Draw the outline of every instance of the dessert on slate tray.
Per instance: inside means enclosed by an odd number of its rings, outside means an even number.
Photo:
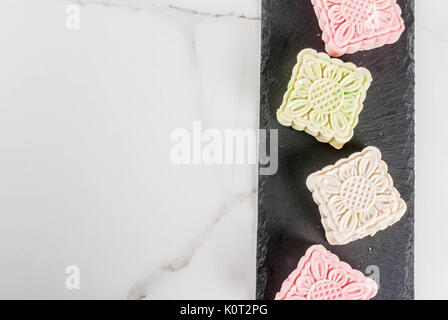
[[[311,0],[322,31],[322,38],[326,45],[326,51],[331,55],[336,57],[345,54],[350,54],[360,50],[368,50],[380,47],[386,44],[391,44],[397,41],[404,30],[404,23],[401,17],[401,9],[395,0]]]
[[[313,245],[307,251],[305,255],[300,260],[297,267],[283,283],[280,292],[278,292],[275,298],[277,300],[367,300],[375,296],[377,292],[377,285],[375,281],[367,277],[359,271],[351,268],[347,263],[340,261],[338,257],[330,252],[320,245]]]
[[[400,194],[394,186],[391,176],[387,173],[388,169],[386,163],[382,161],[380,151],[374,147],[367,147],[363,151],[352,154],[349,158],[339,160],[335,165],[330,165],[310,175],[306,182],[308,189],[312,192],[314,200],[319,207],[322,223],[326,233],[326,237],[330,244],[337,245],[342,245],[369,235],[373,236],[376,232],[384,229],[400,220],[407,208],[406,203],[400,198]]]
[[[328,143],[338,150],[351,139],[358,121],[358,116],[362,109],[367,90],[372,80],[370,73],[367,69],[358,67],[351,63],[345,63],[338,59],[330,58],[326,53],[319,53],[312,49],[304,49],[298,54],[297,63],[293,69],[292,76],[287,91],[284,96],[282,104],[277,111],[277,119],[282,125],[291,126],[297,130],[304,131],[315,137],[318,141]]]

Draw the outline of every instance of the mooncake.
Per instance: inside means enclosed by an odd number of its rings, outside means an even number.
[[[370,72],[366,68],[357,67],[352,63],[345,63],[338,59],[330,58],[326,53],[319,53],[312,49],[304,49],[298,54],[297,63],[293,69],[292,76],[289,82],[287,91],[284,96],[282,104],[277,111],[277,119],[282,125],[291,126],[297,130],[306,132],[315,137],[318,141],[328,143],[338,150],[353,137],[354,129],[358,122],[358,116],[362,109],[367,90],[372,80]]]
[[[322,222],[328,242],[333,245],[342,245],[369,235],[373,236],[377,232],[384,229],[400,220],[407,208],[406,204],[393,184],[393,180],[388,173],[388,168],[385,162],[381,160],[381,153],[376,147],[367,147],[362,151],[354,154],[310,175],[307,179],[306,184],[308,188],[312,193],[314,201],[319,207]]]
[[[391,44],[397,41],[404,30],[404,22],[401,16],[401,9],[395,0],[311,0],[322,32],[322,38],[325,43],[328,54],[337,57],[346,54],[350,54],[360,50],[368,50],[380,47],[386,44]]]
[[[377,292],[377,285],[375,281],[367,277],[358,270],[352,269],[350,265],[339,260],[337,256],[327,250],[321,245],[313,245],[307,251],[305,255],[300,260],[297,267],[283,283],[280,291],[276,295],[275,300],[367,300],[375,296]]]

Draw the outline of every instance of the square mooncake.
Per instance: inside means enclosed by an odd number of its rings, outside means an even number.
[[[369,235],[373,236],[376,232],[384,229],[400,220],[407,208],[406,204],[393,184],[393,180],[388,173],[388,168],[385,162],[381,160],[381,153],[376,147],[367,147],[362,152],[354,153],[348,158],[339,160],[335,165],[328,166],[323,169],[312,174],[307,178],[306,185],[313,194],[313,199],[319,207],[322,223],[326,233],[326,237],[331,245],[342,245]]]
[[[287,91],[284,96],[282,104],[277,111],[277,119],[282,125],[291,126],[297,130],[304,131],[315,137],[318,141],[328,143],[334,147],[339,149],[353,137],[354,129],[358,122],[358,116],[362,109],[366,94],[372,80],[370,73],[367,69],[357,67],[352,63],[345,63],[338,59],[330,58],[326,53],[319,53],[312,49],[304,49],[298,54],[297,63],[293,69],[292,76]]]
[[[332,56],[337,57],[346,54],[350,54],[360,50],[368,50],[380,47],[386,44],[391,44],[397,41],[404,30],[404,22],[401,16],[401,9],[395,0],[311,0],[322,31],[322,38],[326,45],[326,51]]]
[[[313,245],[307,251],[305,255],[300,260],[297,267],[283,283],[280,291],[276,295],[275,300],[368,300],[376,295],[378,289],[375,281],[367,277],[359,271],[351,268],[347,263],[340,261],[338,257],[325,249],[322,245]]]

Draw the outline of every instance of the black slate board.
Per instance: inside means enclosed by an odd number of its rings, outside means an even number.
[[[321,33],[310,0],[262,0],[261,106],[260,113],[260,129],[278,129],[279,138],[278,157],[278,173],[270,176],[259,175],[257,266],[257,299],[273,299],[283,281],[296,266],[308,247],[313,244],[321,244],[357,269],[365,273],[368,265],[377,265],[380,272],[380,289],[375,299],[414,299],[414,69],[414,0],[398,0],[407,28],[397,43],[373,50],[342,56],[341,59],[370,69],[373,79],[353,139],[339,151],[327,144],[317,142],[312,136],[281,125],[277,122],[275,114],[281,102],[299,51],[305,48],[312,48],[324,52],[324,44],[321,39]],[[399,222],[374,236],[355,241],[343,246],[330,246],[326,240],[317,207],[304,183],[308,175],[353,153],[361,150],[370,144],[380,149],[396,185],[408,207],[406,214]]]

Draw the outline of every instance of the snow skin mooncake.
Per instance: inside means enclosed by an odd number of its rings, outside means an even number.
[[[344,262],[340,261],[338,257],[325,249],[322,245],[313,245],[307,251],[305,255],[300,260],[297,267],[283,283],[280,291],[276,295],[275,300],[367,300],[375,296],[377,292],[377,285],[375,281],[367,277],[358,270],[352,269],[350,265]]]
[[[362,109],[366,94],[372,80],[370,72],[366,69],[357,67],[352,63],[345,63],[339,59],[331,58],[326,53],[319,53],[312,49],[304,49],[298,54],[297,63],[294,67],[287,91],[284,96],[282,104],[277,111],[277,119],[282,125],[291,126],[297,130],[306,132],[315,137],[318,141],[328,143],[338,149],[351,139],[354,133],[354,128],[358,122],[358,116]]]
[[[311,0],[322,32],[322,38],[326,45],[326,52],[332,56],[337,57],[346,54],[350,54],[360,50],[368,50],[380,47],[386,44],[391,44],[397,41],[404,30],[404,22],[401,16],[401,9],[395,0]]]
[[[306,182],[308,189],[312,192],[314,201],[319,207],[322,223],[325,230],[327,240],[333,245],[342,245],[369,235],[373,236],[376,232],[384,229],[400,220],[407,208],[406,203],[402,200],[398,191],[393,185],[393,181],[388,172],[388,168],[385,162],[381,160],[381,153],[376,147],[367,147],[363,151],[353,154],[348,158],[339,160],[335,165],[331,165],[310,175]]]

